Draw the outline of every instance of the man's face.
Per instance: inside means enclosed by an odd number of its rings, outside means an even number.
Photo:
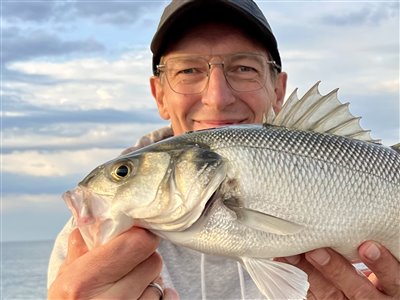
[[[163,73],[158,77],[152,77],[150,81],[153,95],[156,100],[160,115],[163,119],[170,120],[175,136],[190,131],[217,127],[234,124],[262,123],[264,114],[271,109],[278,113],[282,105],[286,87],[286,73],[281,73],[273,80],[269,71],[264,86],[256,91],[240,92],[231,89],[220,66],[213,66],[209,78],[208,85],[201,93],[193,94],[181,94],[172,90]],[[248,38],[239,30],[230,26],[218,24],[205,24],[193,29],[175,44],[163,57],[163,61],[179,56],[194,55],[211,57],[211,62],[221,62],[220,56],[246,52],[264,55],[268,59],[267,52],[259,45]]]

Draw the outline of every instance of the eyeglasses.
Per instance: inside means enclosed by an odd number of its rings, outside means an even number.
[[[234,90],[240,92],[247,92],[259,90],[264,86],[269,72],[269,64],[280,72],[280,66],[273,61],[268,60],[265,56],[251,53],[237,53],[221,57],[222,62],[211,62],[203,56],[186,56],[171,58],[167,60],[164,64],[157,65],[158,76],[161,72],[165,73],[168,83],[172,90],[180,94],[195,94],[202,93],[208,84],[212,65],[221,65],[226,80],[229,86]]]

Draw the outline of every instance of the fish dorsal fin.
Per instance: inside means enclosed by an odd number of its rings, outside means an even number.
[[[281,110],[271,122],[271,116],[267,117],[268,123],[273,125],[302,130],[306,130],[323,133],[328,133],[371,142],[378,143],[381,141],[372,139],[369,131],[363,129],[359,124],[360,117],[354,117],[348,109],[349,103],[341,103],[338,99],[337,93],[338,88],[325,95],[320,94],[318,88],[320,81],[318,81],[300,100],[297,95],[297,89],[289,96]]]
[[[400,143],[398,143],[389,147],[394,150],[398,153],[400,154]]]

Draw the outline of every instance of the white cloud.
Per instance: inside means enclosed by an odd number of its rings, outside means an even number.
[[[347,89],[359,94],[365,93],[376,92],[378,87],[388,87],[392,93],[399,93],[398,75],[399,69],[399,25],[398,4],[391,3],[343,1],[339,2],[325,1],[297,1],[268,2],[260,1],[258,3],[264,12],[276,35],[280,47],[284,70],[289,73],[289,92],[295,87],[307,89],[310,85],[319,80],[335,88]],[[302,14],[298,13],[300,6]],[[387,92],[389,90],[385,89],[381,91]]]
[[[22,117],[27,116],[30,114],[27,112],[9,111],[0,111],[0,116],[5,117]]]
[[[56,134],[52,135],[28,132],[16,135],[5,134],[3,143],[11,149],[23,149],[21,150],[15,150],[8,153],[3,153],[3,160],[2,171],[13,174],[22,175],[48,177],[58,177],[67,176],[73,174],[79,174],[79,176],[85,176],[93,169],[99,165],[118,156],[124,148],[132,146],[139,137],[160,127],[160,124],[122,124],[112,125],[108,124],[92,126],[92,125],[82,129],[82,124],[66,125],[56,125],[60,127],[49,129],[70,132],[83,132],[79,136],[63,137]],[[39,150],[30,150],[42,148],[47,149],[55,148],[60,149],[73,149],[71,150],[57,150],[53,151]],[[117,143],[125,145],[118,149]]]
[[[163,126],[159,123],[153,124],[124,123],[120,124],[112,124],[106,123],[102,124],[96,123],[83,123],[79,122],[74,124],[70,123],[58,123],[37,128],[32,132],[32,129],[11,128],[4,131],[3,136],[3,145],[11,149],[36,149],[45,148],[50,149],[54,148],[63,149],[83,148],[102,147],[114,148],[120,152],[124,149],[117,149],[118,146],[123,147],[130,147],[138,139],[145,134]]]
[[[27,209],[27,207],[33,208],[36,210],[41,210],[45,209],[48,210],[57,209],[62,204],[61,195],[59,194],[49,194],[45,193],[37,194],[28,194],[22,193],[20,194],[11,194],[3,195],[2,200],[1,211],[6,212],[17,211],[21,209]]]
[[[154,108],[148,81],[151,74],[151,57],[147,50],[140,50],[134,53],[125,53],[117,59],[97,58],[89,58],[73,59],[61,62],[38,60],[12,63],[7,67],[11,70],[21,72],[28,75],[43,76],[52,80],[52,84],[39,84],[35,82],[21,82],[9,81],[5,82],[5,87],[10,90],[18,91],[20,95],[24,95],[23,101],[30,104],[41,107],[52,107],[60,109],[80,109],[84,110],[113,108],[121,110]]]
[[[373,90],[377,92],[380,91],[387,91],[393,93],[399,93],[400,81],[399,79],[392,79],[394,80],[377,81],[375,84],[371,85],[371,90]]]
[[[102,163],[114,158],[119,154],[120,149],[108,148],[110,149],[94,149],[67,151],[57,151],[53,152],[29,150],[30,151],[14,151],[10,153],[3,154],[3,172],[7,172],[12,174],[49,177],[60,177],[80,173],[88,174],[93,169]]]

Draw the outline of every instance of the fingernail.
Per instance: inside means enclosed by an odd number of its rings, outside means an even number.
[[[289,263],[295,265],[300,261],[300,255],[295,255],[293,256],[285,257],[285,260]]]
[[[371,242],[367,247],[365,250],[365,255],[369,260],[374,261],[375,261],[380,258],[381,253],[379,248],[376,244]]]
[[[318,249],[309,253],[309,257],[314,261],[320,265],[324,266],[325,265],[330,261],[330,254],[324,249]]]

